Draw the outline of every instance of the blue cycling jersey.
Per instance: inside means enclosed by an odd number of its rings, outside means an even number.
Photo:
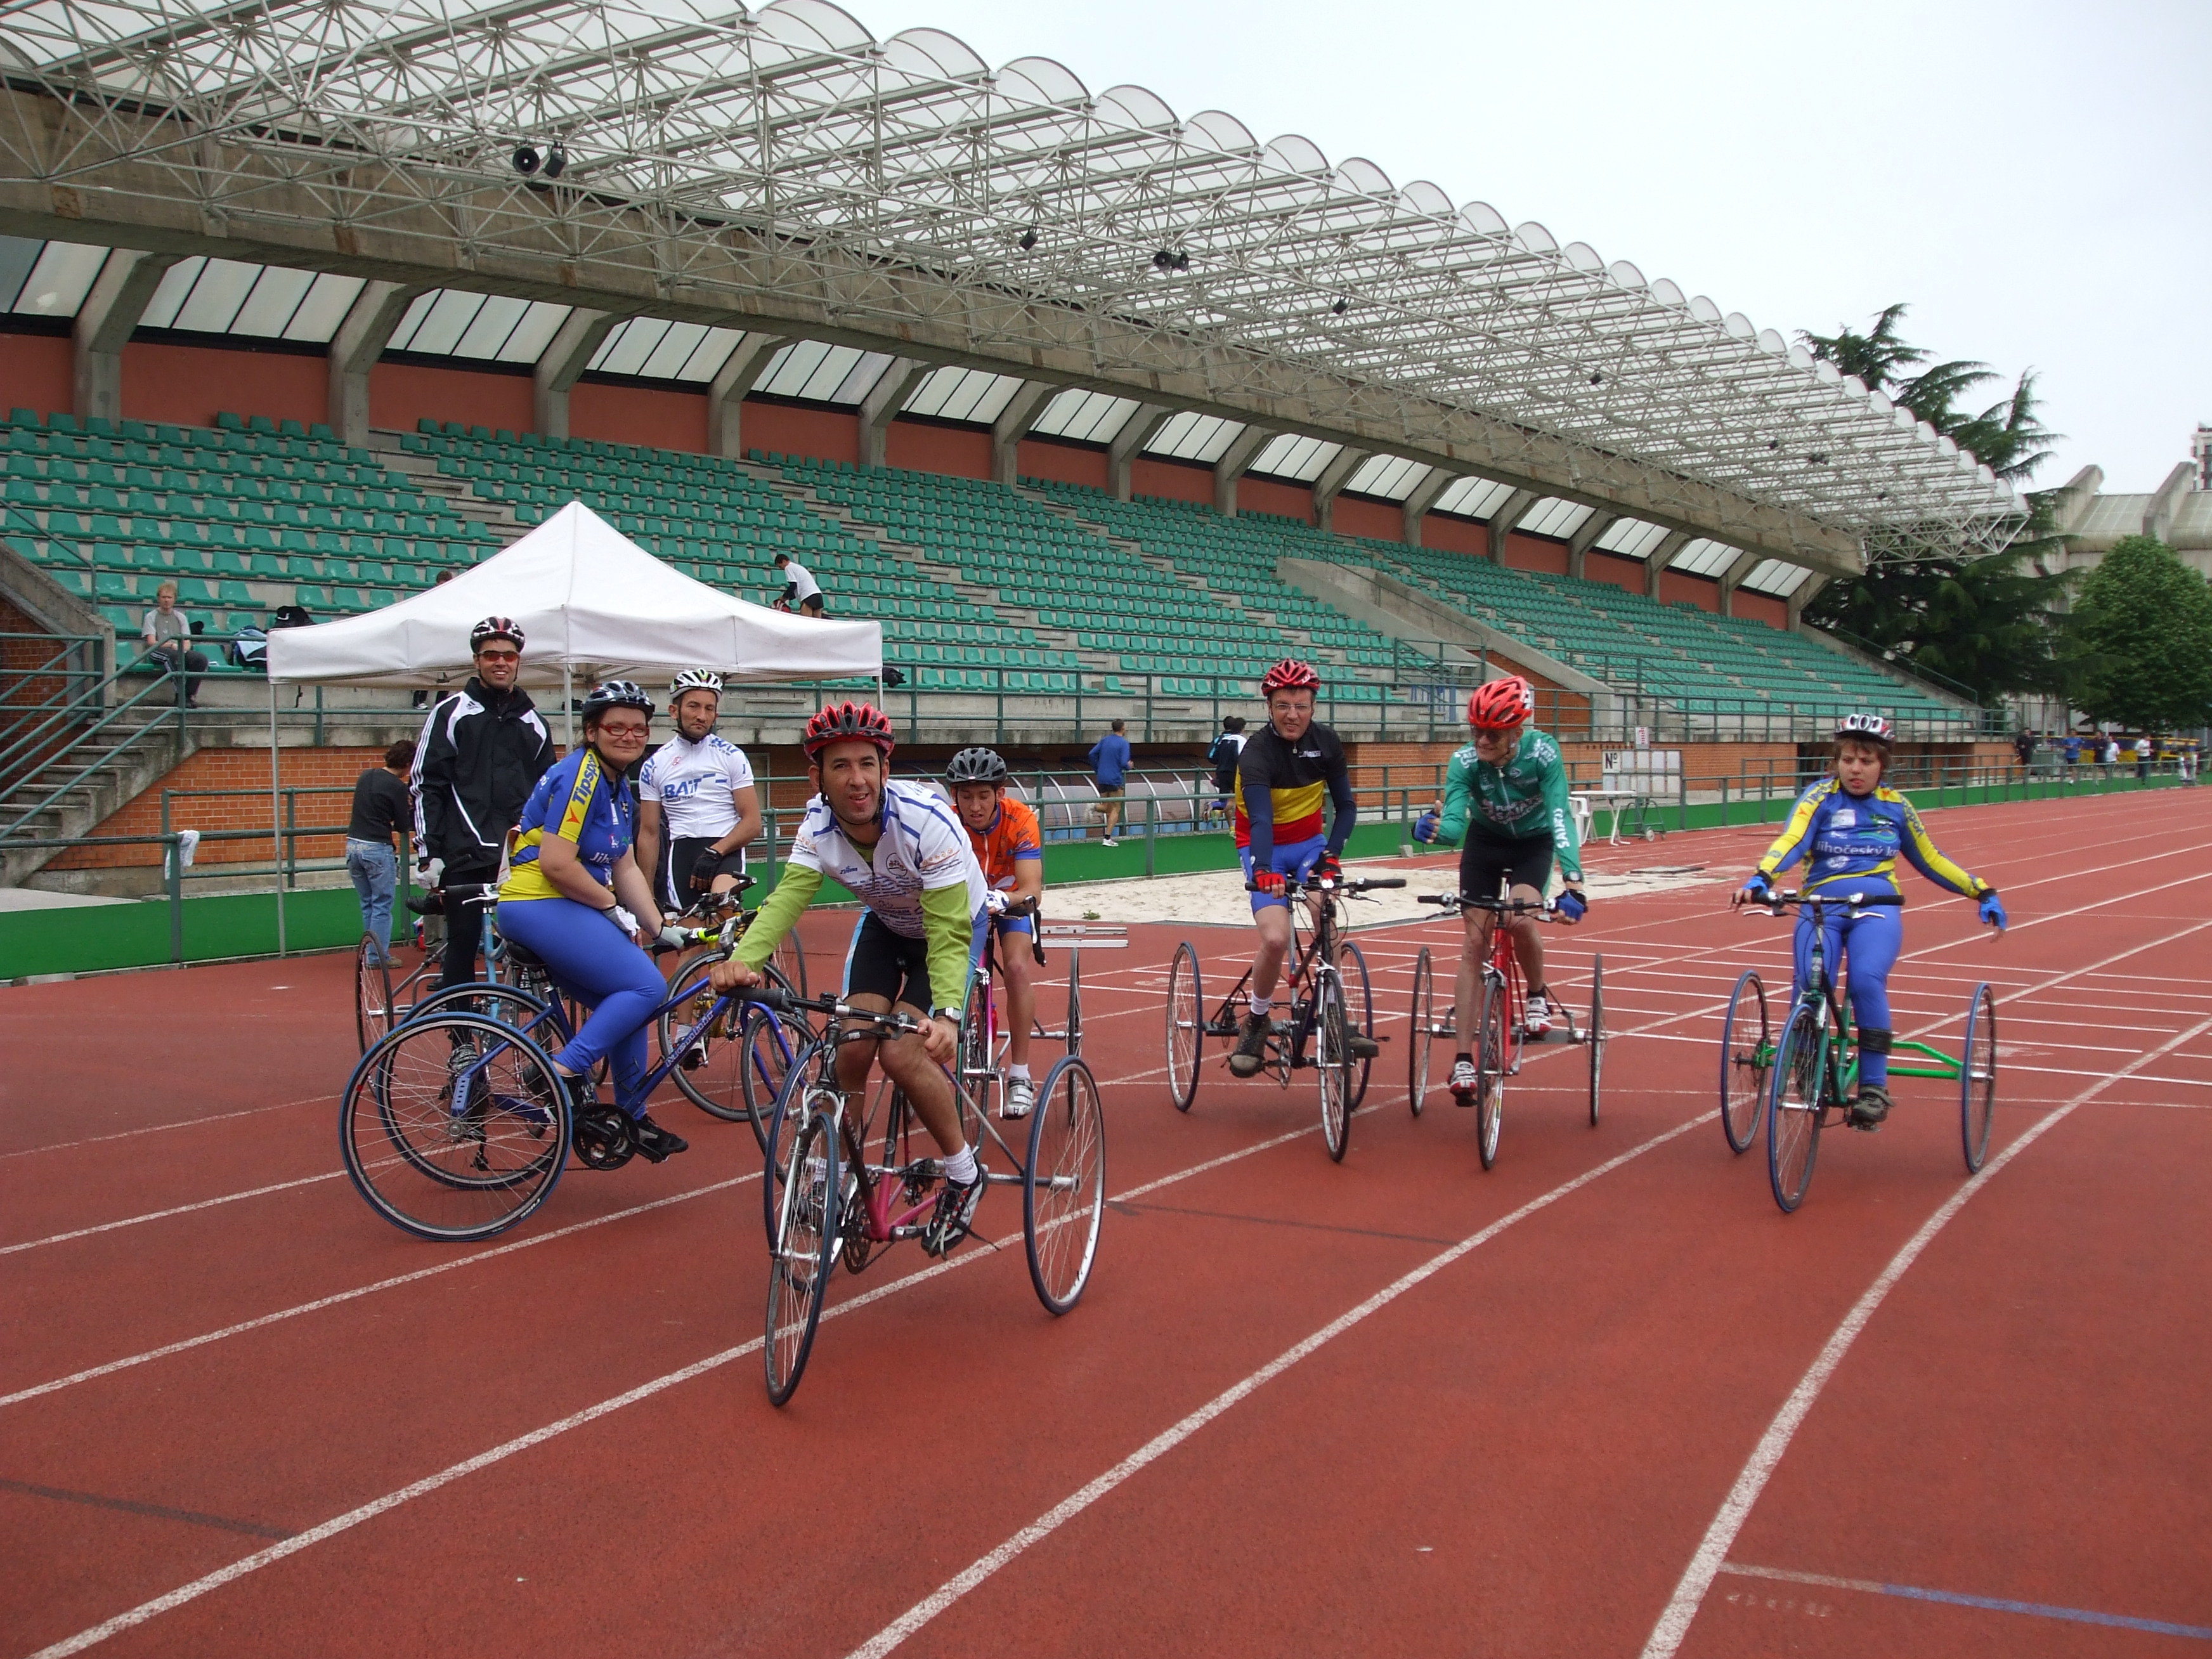
[[[1930,881],[1951,891],[1976,899],[1994,890],[1990,884],[1958,866],[1936,847],[1917,811],[1902,793],[1881,786],[1867,796],[1851,796],[1832,775],[1814,784],[1799,797],[1786,826],[1759,862],[1759,873],[1771,878],[1803,859],[1808,862],[1804,889],[1812,891],[1847,882],[1853,890],[1887,895],[1899,894],[1894,866],[1900,853]]]
[[[613,867],[634,843],[634,805],[627,781],[605,775],[594,751],[586,747],[577,750],[551,768],[538,781],[520,817],[509,875],[499,895],[502,900],[530,900],[562,896],[538,866],[538,847],[548,835],[572,842],[580,864],[601,886],[611,886]]]

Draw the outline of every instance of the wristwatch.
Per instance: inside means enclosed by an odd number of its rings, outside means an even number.
[[[963,1011],[948,1007],[939,1007],[930,1010],[930,1017],[933,1020],[941,1019],[957,1025],[961,1022]]]

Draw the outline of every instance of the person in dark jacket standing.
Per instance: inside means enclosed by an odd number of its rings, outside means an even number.
[[[443,697],[434,706],[422,729],[411,780],[418,866],[426,885],[450,888],[490,884],[497,880],[505,840],[538,780],[556,762],[553,742],[529,695],[517,685],[524,630],[507,618],[494,617],[477,623],[470,637],[476,673],[459,691]],[[441,987],[468,982],[476,977],[483,912],[453,908],[447,911],[447,939]]]
[[[365,770],[357,780],[346,835],[345,863],[359,899],[365,933],[376,942],[380,960],[389,963],[392,920],[399,866],[393,836],[405,829],[412,816],[408,782],[416,747],[415,741],[402,738],[386,750],[382,765]]]

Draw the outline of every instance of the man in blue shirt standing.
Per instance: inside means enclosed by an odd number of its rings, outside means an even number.
[[[1111,722],[1111,730],[1088,751],[1100,798],[1099,809],[1105,821],[1102,844],[1107,847],[1117,846],[1115,833],[1122,813],[1127,768],[1132,756],[1131,746],[1124,735],[1125,721],[1118,718]]]

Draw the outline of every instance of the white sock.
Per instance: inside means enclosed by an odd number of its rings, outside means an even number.
[[[1030,1066],[1024,1063],[1010,1064],[1009,1072],[1010,1078],[1014,1080],[1029,1081],[1031,1078]]]
[[[1270,1014],[1272,1007],[1272,999],[1262,999],[1255,995],[1249,995],[1248,1000],[1250,1011],[1255,1016],[1267,1017]]]
[[[964,1146],[958,1152],[944,1157],[940,1162],[945,1180],[963,1185],[972,1184],[976,1178],[977,1166],[973,1149]]]

